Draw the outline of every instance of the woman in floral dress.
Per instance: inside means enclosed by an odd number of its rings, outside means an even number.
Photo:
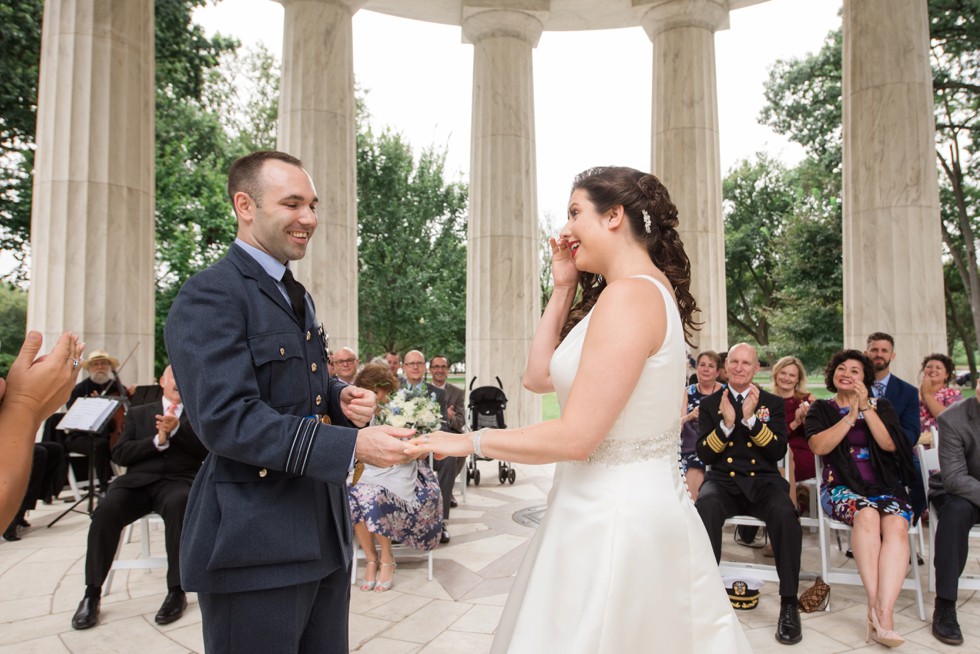
[[[961,392],[957,389],[950,388],[948,384],[954,373],[954,365],[952,359],[944,354],[936,353],[926,356],[923,361],[921,374],[922,379],[919,391],[920,405],[920,420],[922,432],[931,432],[932,428],[936,426],[936,420],[940,414],[953,404],[963,399]]]
[[[442,529],[442,499],[437,479],[429,466],[425,462],[413,461],[388,468],[378,468],[366,464],[362,474],[350,488],[349,502],[355,535],[366,556],[365,578],[359,582],[361,591],[383,592],[392,589],[395,564],[392,549],[392,539],[421,551],[433,550],[438,544]],[[399,382],[388,366],[372,363],[365,365],[354,381],[355,385],[373,391],[378,397],[379,411],[397,389]]]
[[[825,370],[826,387],[835,394],[833,398],[813,401],[806,417],[805,426],[812,453],[824,457],[820,498],[823,510],[834,519],[852,526],[852,547],[855,561],[868,597],[868,636],[873,635],[878,642],[893,647],[905,641],[894,629],[894,607],[909,565],[908,531],[912,513],[908,494],[901,480],[914,478],[911,446],[900,425],[897,414],[887,400],[870,398],[868,390],[874,381],[874,366],[859,350],[845,350],[833,355]]]

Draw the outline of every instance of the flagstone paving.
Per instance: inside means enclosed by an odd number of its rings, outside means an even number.
[[[481,654],[489,651],[493,633],[539,512],[531,509],[544,506],[554,466],[516,466],[517,480],[513,486],[496,483],[496,462],[482,462],[482,484],[456,493],[459,504],[450,523],[452,541],[434,552],[434,579],[427,581],[425,556],[399,555],[394,588],[386,593],[361,592],[355,587],[351,591],[350,651],[375,654]],[[50,529],[45,527],[67,506],[60,501],[29,513],[32,528],[21,530],[22,541],[0,543],[0,653],[86,654],[203,652],[200,614],[195,594],[189,594],[189,608],[180,620],[162,627],[152,620],[166,592],[165,570],[117,572],[111,593],[103,598],[100,625],[87,631],[73,631],[69,621],[83,593],[83,573],[88,517],[73,513]],[[860,587],[833,584],[830,611],[803,615],[804,640],[789,651],[773,638],[779,608],[775,583],[765,583],[758,608],[738,614],[756,653],[828,654],[835,652],[883,652],[882,645],[864,643],[864,593]],[[931,636],[929,624],[919,620],[913,591],[902,591],[897,608],[896,627],[908,640],[901,652],[980,652],[980,600],[973,591],[959,592],[959,619],[967,642],[960,648],[945,646]],[[739,547],[725,534],[725,559],[767,563],[760,551]],[[803,571],[819,571],[819,551],[816,533],[804,533]],[[163,553],[163,525],[151,527],[152,552]],[[124,545],[123,556],[136,559],[141,548],[137,529],[132,543]],[[973,547],[968,571],[980,573],[980,546]],[[854,565],[834,550],[834,565]],[[931,618],[934,594],[926,594],[927,617]],[[514,517],[519,511],[528,514],[522,525]]]

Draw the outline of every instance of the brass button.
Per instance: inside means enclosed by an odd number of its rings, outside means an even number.
[[[316,363],[312,363],[311,366],[311,370],[314,374],[317,370],[317,366]]]
[[[283,356],[285,355],[285,348],[281,347],[280,346],[279,351],[280,355]]]
[[[736,472],[732,471],[728,474],[730,474],[730,477],[734,477]]]
[[[258,473],[259,477],[263,478],[267,476],[269,474],[268,473],[267,469],[263,468],[258,471]]]
[[[732,457],[728,457],[727,460],[728,463],[732,463],[733,462],[733,458]]]
[[[310,341],[311,339],[311,332],[308,330],[305,335],[306,341]]]
[[[751,464],[756,464],[756,460],[754,459],[752,459],[751,462]]]
[[[729,441],[727,445],[729,448],[733,447],[734,443],[731,441]]]
[[[753,471],[748,474],[751,474],[749,475],[753,477],[755,476],[755,472]]]
[[[752,446],[753,448],[753,443],[751,442],[747,442],[747,447],[751,448]]]
[[[315,402],[318,406],[322,403],[322,399],[321,395],[317,395],[315,399]]]

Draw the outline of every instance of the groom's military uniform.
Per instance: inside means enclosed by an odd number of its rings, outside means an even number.
[[[287,297],[285,266],[268,255],[236,240],[224,259],[185,282],[172,307],[165,330],[167,348],[190,422],[209,452],[189,497],[181,547],[181,581],[184,589],[198,591],[204,622],[205,645],[208,652],[346,652],[352,531],[345,486],[357,435],[341,412],[339,395],[345,383],[327,378],[327,355],[309,295],[304,295],[305,321],[301,324]],[[329,415],[333,425],[322,424],[320,415]]]
[[[708,467],[704,483],[699,491],[696,507],[705,525],[717,561],[721,561],[721,540],[724,521],[734,515],[751,515],[764,521],[772,542],[781,597],[797,596],[802,542],[802,531],[798,521],[798,514],[788,495],[789,485],[777,468],[787,452],[786,424],[783,398],[761,390],[751,426],[746,425],[742,418],[742,398],[730,389],[724,389],[702,399],[699,414],[699,435],[696,445],[697,454]],[[722,427],[721,402],[723,392],[727,394],[736,414],[735,426],[727,435]]]

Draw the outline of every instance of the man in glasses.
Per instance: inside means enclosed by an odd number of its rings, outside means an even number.
[[[359,367],[359,360],[356,354],[351,348],[345,347],[340,347],[331,357],[331,362],[333,365],[337,378],[348,384],[353,384],[355,378]]]

